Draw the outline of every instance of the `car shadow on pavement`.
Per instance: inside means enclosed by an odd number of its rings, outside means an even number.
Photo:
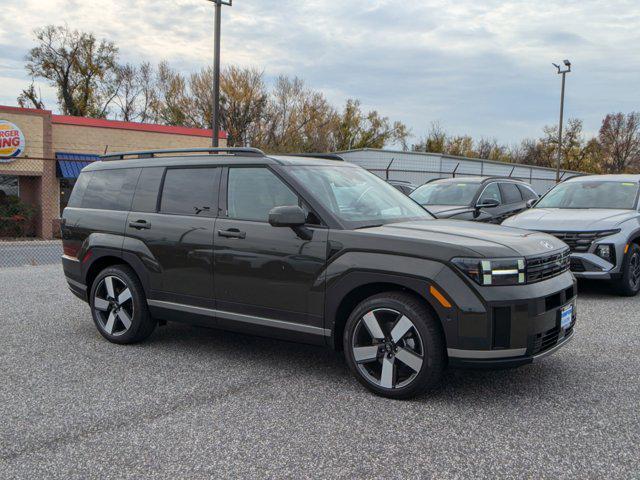
[[[289,377],[298,377],[314,384],[327,384],[327,391],[344,388],[370,395],[351,374],[342,354],[325,347],[297,343],[209,328],[170,323],[167,327],[160,328],[149,340],[151,348],[186,349],[192,355],[205,356],[198,361],[209,362],[208,356],[216,368],[229,368],[231,374],[234,368],[246,369],[259,368],[266,377],[271,370],[276,376],[285,371]],[[413,400],[419,402],[448,402],[461,397],[482,399],[490,398],[494,401],[513,402],[515,393],[532,397],[563,395],[566,383],[572,383],[571,372],[574,367],[567,364],[574,361],[571,356],[563,356],[559,353],[538,363],[517,368],[496,370],[458,369],[446,369],[439,389]]]

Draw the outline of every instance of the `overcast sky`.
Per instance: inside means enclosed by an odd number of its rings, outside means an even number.
[[[551,64],[569,57],[575,69],[567,78],[566,116],[584,119],[586,132],[594,133],[607,112],[640,110],[640,0],[487,1],[473,0],[442,1],[420,0],[235,0],[233,7],[224,7],[222,62],[259,67],[269,80],[282,73],[301,76],[309,86],[321,90],[337,106],[352,96],[389,117],[407,122],[417,139],[425,133],[432,121],[439,121],[449,132],[497,139],[508,143],[541,134],[542,125],[557,123],[560,81]],[[24,57],[33,43],[32,29],[49,23],[64,24],[112,40],[119,46],[122,60],[131,62],[167,60],[185,73],[198,70],[212,61],[212,3],[201,0],[2,0],[0,35],[0,104],[15,105],[18,93],[30,82],[24,70]],[[47,107],[55,109],[55,92],[40,82]]]

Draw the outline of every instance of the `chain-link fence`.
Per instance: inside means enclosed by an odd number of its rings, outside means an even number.
[[[53,264],[59,263],[62,252],[62,246],[60,238],[60,213],[65,206],[79,172],[89,161],[57,158],[30,158],[0,159],[0,268]]]
[[[417,186],[421,185],[433,179],[442,178],[478,176],[492,176],[517,178],[529,182],[537,193],[544,194],[556,184],[556,171],[549,168],[476,159],[438,154],[370,149],[360,149],[338,152],[345,160],[356,164],[387,180],[405,181]],[[561,178],[566,179],[581,173],[561,169]]]

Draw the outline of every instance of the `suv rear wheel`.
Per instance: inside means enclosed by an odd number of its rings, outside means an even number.
[[[618,282],[618,289],[623,296],[635,296],[640,290],[640,248],[637,244],[633,243],[629,245],[629,249],[623,260],[622,278]]]
[[[350,368],[360,383],[376,394],[391,398],[410,398],[432,389],[439,381],[446,364],[443,335],[437,320],[420,300],[409,294],[398,292],[389,292],[373,296],[360,303],[353,311],[347,321],[343,338],[344,351]]]
[[[155,330],[156,322],[149,314],[143,289],[139,279],[135,273],[129,266],[117,265],[103,270],[95,279],[92,286],[90,300],[90,305],[94,322],[101,335],[111,342],[121,344],[135,343],[146,339]]]

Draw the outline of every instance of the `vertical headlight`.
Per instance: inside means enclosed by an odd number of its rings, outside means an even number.
[[[524,258],[496,259],[456,258],[452,261],[458,268],[477,283],[481,285],[517,285],[526,283],[526,279],[525,262]]]

